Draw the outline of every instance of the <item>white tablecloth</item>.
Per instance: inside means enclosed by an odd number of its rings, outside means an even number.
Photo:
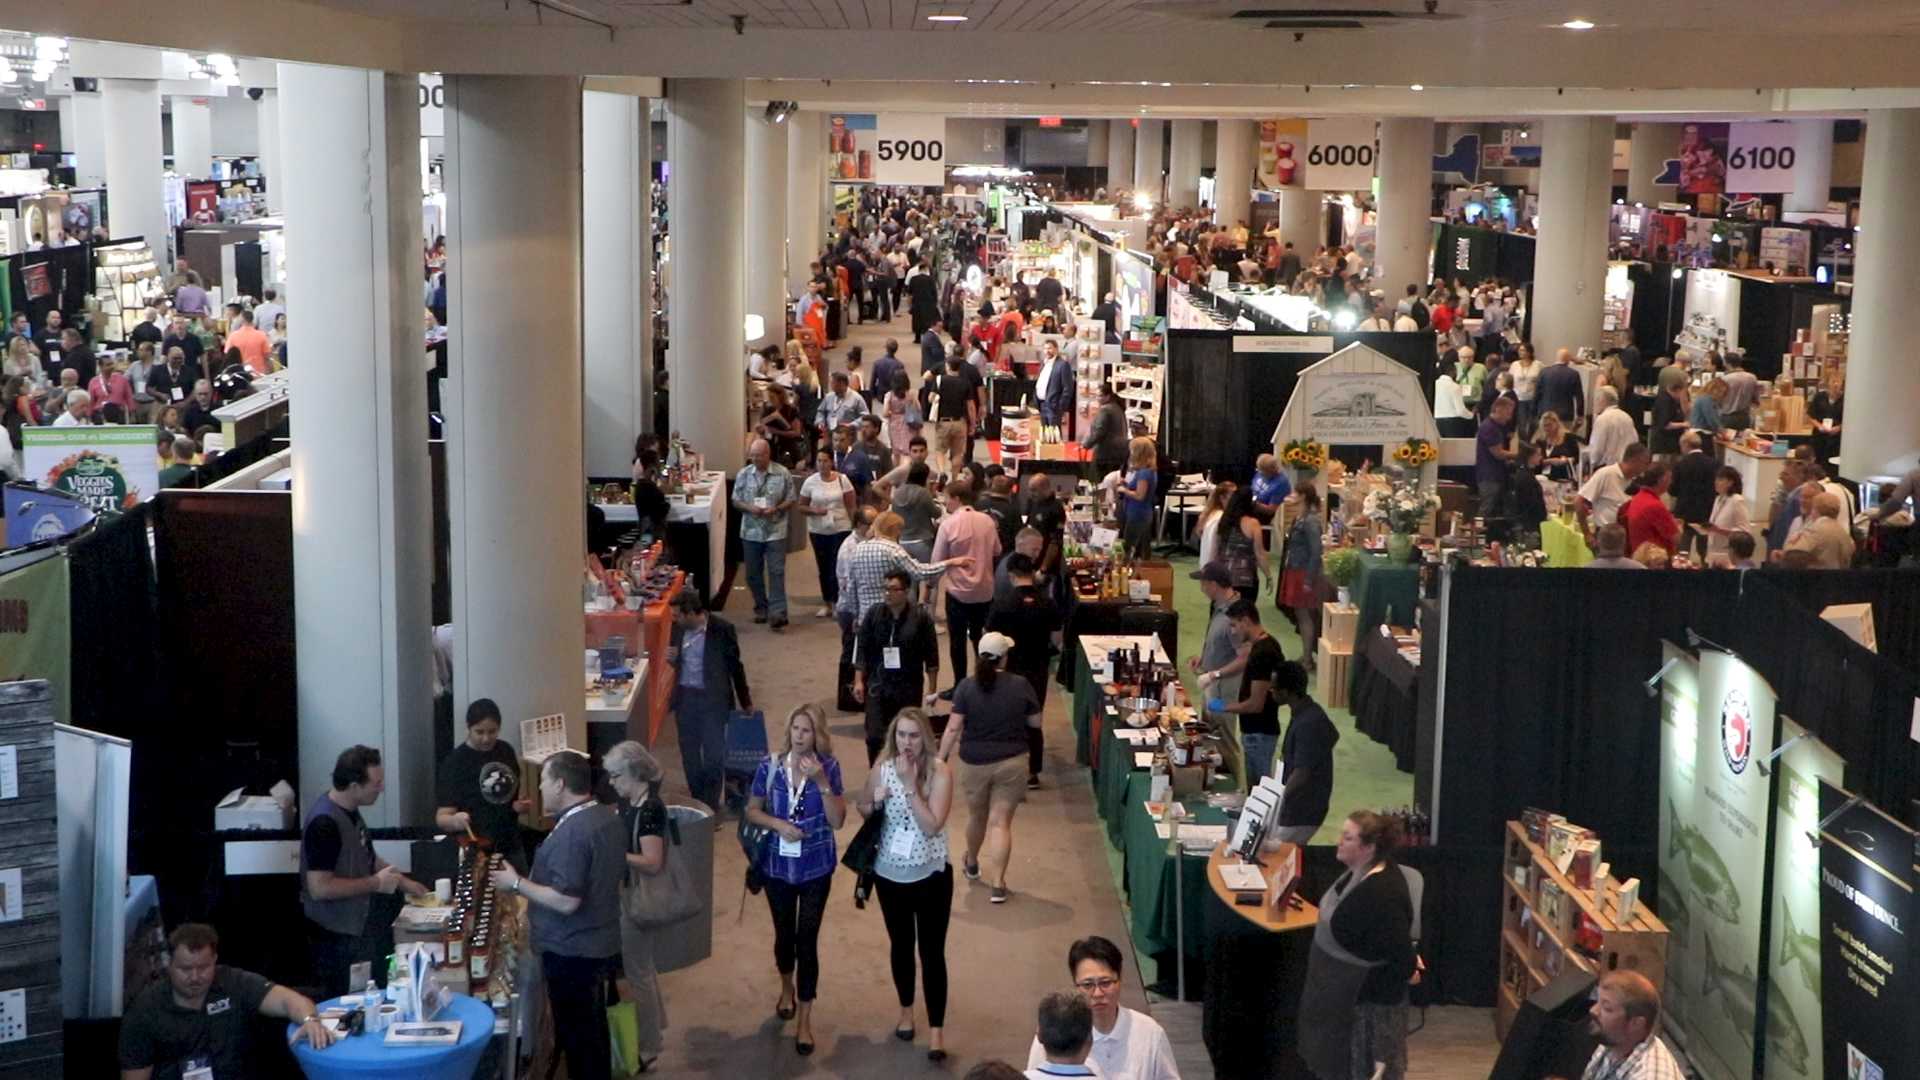
[[[716,589],[726,573],[725,562],[728,504],[725,499],[726,485],[725,472],[709,471],[702,474],[700,482],[713,488],[708,495],[696,497],[692,503],[687,502],[685,496],[669,496],[669,524],[705,525],[708,529],[708,580]],[[637,510],[632,504],[597,504],[609,522],[630,523],[637,521]],[[712,597],[702,597],[710,602]]]

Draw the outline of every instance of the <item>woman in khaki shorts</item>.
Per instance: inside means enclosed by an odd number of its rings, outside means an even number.
[[[948,761],[958,744],[960,761],[956,771],[970,811],[963,871],[969,880],[985,879],[992,888],[991,903],[1003,903],[1010,897],[1004,880],[1011,850],[1011,825],[1015,810],[1025,795],[1027,779],[1028,729],[1041,726],[1041,706],[1033,689],[1022,676],[1000,670],[1013,644],[1009,637],[998,632],[984,634],[977,645],[978,660],[975,674],[959,683],[953,694],[953,706],[941,744],[940,758]]]

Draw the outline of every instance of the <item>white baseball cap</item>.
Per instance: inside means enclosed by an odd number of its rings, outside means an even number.
[[[990,632],[983,635],[977,644],[977,650],[980,656],[1004,659],[1009,653],[1014,644],[1011,638],[1004,634],[997,632]]]

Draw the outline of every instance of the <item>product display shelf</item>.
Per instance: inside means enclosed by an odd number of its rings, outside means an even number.
[[[1620,895],[1619,881],[1609,878],[1598,903],[1592,889],[1580,889],[1558,869],[1546,850],[1530,840],[1521,821],[1508,821],[1503,866],[1503,918],[1499,953],[1499,988],[1495,1015],[1497,1035],[1503,1040],[1525,999],[1571,966],[1595,975],[1618,969],[1637,970],[1660,989],[1664,983],[1668,929],[1645,905],[1644,893],[1626,926],[1614,921]],[[1582,949],[1575,943],[1583,918],[1590,923],[1589,940],[1597,933],[1598,948]],[[1557,901],[1550,893],[1543,904],[1543,886],[1558,890]]]
[[[100,340],[104,342],[124,342],[134,322],[146,307],[163,295],[164,289],[157,262],[150,247],[142,242],[100,246],[95,249],[94,296],[103,324]]]

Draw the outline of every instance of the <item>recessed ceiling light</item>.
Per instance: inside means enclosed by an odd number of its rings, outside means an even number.
[[[1563,28],[1574,30],[1586,30],[1594,28],[1595,24],[1593,22],[1583,19],[1574,19],[1561,24]]]
[[[1409,88],[1413,91],[1418,92],[1424,90],[1424,85],[1420,84],[1414,84]]]
[[[927,16],[927,21],[945,23],[956,23],[968,21],[968,16],[959,14],[935,14]]]

